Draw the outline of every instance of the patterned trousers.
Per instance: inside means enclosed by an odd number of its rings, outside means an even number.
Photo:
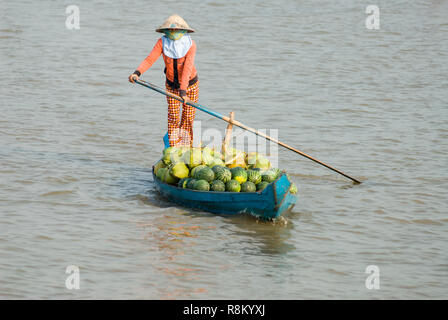
[[[191,106],[183,104],[182,109],[182,114],[180,117],[180,107],[182,103],[172,98],[167,96],[168,108],[168,134],[170,146],[178,146],[182,145],[187,146],[192,146],[193,142],[193,125],[196,109]],[[190,100],[195,103],[198,101],[199,93],[199,80],[195,83],[187,88],[187,95]],[[173,89],[166,83],[166,91],[179,95],[179,89]]]

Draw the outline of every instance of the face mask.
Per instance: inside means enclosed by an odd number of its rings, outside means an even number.
[[[169,39],[174,40],[178,40],[183,37],[183,35],[188,31],[184,30],[178,30],[172,31],[168,30],[164,30],[164,33]]]

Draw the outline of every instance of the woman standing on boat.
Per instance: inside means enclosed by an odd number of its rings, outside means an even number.
[[[180,102],[170,97],[167,97],[168,107],[168,135],[170,146],[183,145],[191,146],[193,142],[193,124],[195,116],[195,108],[185,104],[188,102],[197,102],[199,90],[197,73],[194,63],[196,51],[196,44],[191,38],[189,34],[195,31],[188,26],[183,18],[178,15],[171,15],[156,31],[164,34],[157,42],[150,54],[146,57],[133,74],[129,75],[129,81],[133,83],[136,80],[146,71],[150,68],[162,53],[165,64],[166,84],[167,91],[178,95],[183,99],[182,114],[180,118]]]

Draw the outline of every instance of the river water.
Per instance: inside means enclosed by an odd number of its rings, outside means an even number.
[[[6,299],[234,299],[447,299],[448,291],[447,193],[448,189],[448,56],[448,1],[310,1],[289,0],[273,1],[76,1],[80,11],[80,30],[65,28],[67,1],[0,1],[0,271],[0,297]],[[353,185],[349,180],[290,151],[278,149],[280,167],[287,170],[300,190],[297,205],[279,221],[266,223],[249,216],[218,216],[174,206],[160,198],[154,189],[150,166],[160,157],[162,136],[166,130],[166,104],[163,95],[127,82],[127,77],[150,51],[159,35],[153,31],[172,13],[180,13],[197,32],[192,35],[198,46],[196,61],[200,82],[200,103],[224,114],[235,111],[237,119],[254,128],[278,130],[279,139],[361,180],[362,185]],[[380,30],[370,30],[365,27],[366,7],[372,3],[380,8]],[[70,264],[79,267],[80,290],[66,289],[67,269]],[[161,59],[142,78],[163,86],[163,63]],[[223,132],[226,124],[199,111],[196,118],[204,128],[216,128]],[[366,289],[367,266],[378,266],[380,289]]]

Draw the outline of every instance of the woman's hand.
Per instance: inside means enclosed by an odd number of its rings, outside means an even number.
[[[139,80],[139,76],[136,74],[134,73],[130,75],[129,78],[129,82],[133,83],[137,80]]]
[[[184,95],[180,95],[180,96],[183,100],[183,104],[192,103],[192,102],[185,93]]]
[[[194,103],[186,96],[182,97],[182,98],[184,102],[183,103],[185,104],[190,103]]]

